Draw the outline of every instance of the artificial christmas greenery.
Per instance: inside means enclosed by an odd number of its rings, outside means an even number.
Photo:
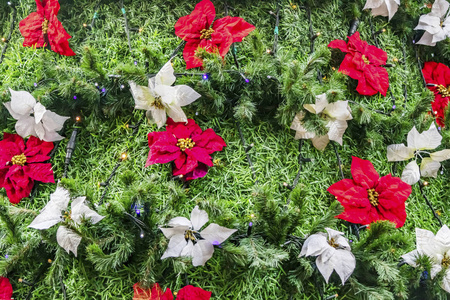
[[[82,237],[76,257],[59,246],[56,237],[57,226],[40,231],[28,227],[48,202],[57,184],[35,183],[31,196],[12,206],[3,188],[0,195],[0,275],[8,278],[13,285],[15,299],[132,299],[134,283],[146,290],[156,283],[175,292],[190,284],[212,292],[212,299],[330,299],[334,297],[345,299],[446,299],[448,295],[440,286],[444,272],[431,279],[429,271],[433,263],[426,257],[419,257],[417,269],[401,262],[401,256],[415,249],[415,227],[437,232],[448,220],[449,161],[443,161],[439,176],[412,186],[412,192],[406,203],[407,218],[403,228],[384,221],[361,227],[334,218],[344,210],[326,188],[344,178],[351,178],[350,168],[353,155],[371,161],[378,172],[399,177],[407,162],[390,163],[387,159],[387,145],[402,143],[413,126],[420,132],[427,130],[435,118],[429,112],[435,95],[425,87],[420,69],[426,60],[450,65],[449,39],[443,40],[434,47],[413,45],[421,36],[414,29],[422,15],[430,11],[422,2],[403,0],[392,20],[362,10],[366,1],[334,0],[213,1],[217,19],[228,16],[241,18],[256,27],[243,41],[232,45],[224,60],[214,52],[198,51],[204,67],[187,70],[182,53],[184,45],[175,33],[176,20],[193,12],[197,1],[163,0],[86,1],[60,0],[58,19],[70,35],[69,46],[77,56],[61,56],[47,48],[24,47],[18,23],[37,9],[33,0],[12,0],[0,3],[0,36],[5,37],[0,69],[0,99],[4,104],[12,100],[9,89],[29,92],[50,111],[70,118],[60,133],[68,138],[56,143],[50,159],[55,180],[75,198],[87,196],[84,204],[105,218],[97,224],[84,220],[76,224],[77,234]],[[149,149],[147,134],[158,130],[157,125],[149,123],[141,110],[135,110],[129,82],[145,87],[171,57],[177,85],[188,85],[202,96],[184,108],[185,114],[202,128],[212,128],[228,146],[213,154],[213,165],[205,177],[189,181],[173,175],[171,164],[156,164],[144,168]],[[196,205],[208,213],[209,222],[238,231],[222,244],[215,245],[214,255],[202,266],[194,267],[189,257],[161,259],[169,241],[161,232],[172,218],[187,217]],[[363,96],[356,91],[357,81],[337,71],[345,55],[326,46],[333,40],[345,40],[357,30],[363,40],[387,52],[386,68],[389,74],[389,89],[385,95]],[[330,102],[347,99],[352,112],[341,146],[333,141],[321,152],[307,140],[294,140],[295,132],[289,128],[296,114],[323,93]],[[325,231],[325,227],[344,232],[356,261],[355,270],[342,287],[338,274],[332,274],[327,285],[315,264],[315,257],[299,257],[307,236]],[[302,121],[305,128],[319,135],[328,134],[327,120],[308,113]],[[0,126],[3,132],[15,133],[15,121],[4,106],[0,110]],[[78,134],[71,159],[65,160],[69,138],[75,130]],[[448,124],[442,124],[442,143],[436,151],[449,148]]]

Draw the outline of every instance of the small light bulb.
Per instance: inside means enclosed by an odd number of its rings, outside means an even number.
[[[272,51],[269,49],[267,49],[266,52],[267,54],[271,54]]]
[[[48,263],[50,263],[51,265],[52,261],[51,259],[50,259],[48,259]]]
[[[386,30],[384,27],[382,30],[383,33],[387,31]]]
[[[4,37],[3,36],[1,40],[3,41],[1,42],[6,42],[6,38]]]
[[[256,217],[255,216],[253,213],[249,216],[252,218]]]
[[[321,34],[321,32],[317,32],[316,35],[316,36],[320,36]]]
[[[142,33],[143,32],[143,28],[141,26],[139,29],[139,33]]]
[[[77,121],[75,122],[80,122],[81,121],[81,117],[80,116],[76,116],[75,120]]]
[[[142,238],[144,238],[144,233],[141,233],[140,236]]]
[[[83,27],[85,27],[86,29],[87,25],[86,23],[85,23],[83,23]]]
[[[428,186],[429,184],[429,182],[425,181],[423,183],[424,186]]]
[[[121,159],[123,160],[127,159],[127,152],[126,154],[125,152],[121,154]]]

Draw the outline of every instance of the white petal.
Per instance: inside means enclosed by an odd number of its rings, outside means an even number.
[[[192,241],[188,239],[187,244],[182,250],[179,256],[182,257],[191,257],[192,259],[193,255],[194,245]]]
[[[426,158],[424,158],[421,163],[420,170],[421,176],[426,177],[432,177],[436,178],[437,177],[437,173],[441,166],[440,162],[435,161],[432,159],[428,157]]]
[[[189,227],[185,226],[178,226],[180,227],[168,228],[158,228],[162,231],[166,238],[170,238],[175,235],[183,235],[184,237],[185,231],[189,229]]]
[[[429,150],[434,149],[441,144],[442,137],[438,131],[434,123],[432,123],[429,129],[425,131],[420,134],[414,126],[412,130],[408,133],[407,141],[408,147],[420,150]]]
[[[337,231],[330,228],[325,228],[328,234],[328,240],[330,240],[333,238],[335,242],[336,243],[341,247],[345,248],[346,250],[350,250],[350,246],[348,242],[348,239],[343,236],[344,233],[342,232]]]
[[[442,270],[442,268],[441,264],[434,263],[436,264],[433,264],[430,271],[430,275],[432,279]]]
[[[62,211],[66,209],[70,200],[70,196],[68,191],[61,187],[57,187],[56,191],[50,195],[50,200],[42,210],[40,214],[36,217],[28,227],[37,229],[41,230],[43,229],[47,229],[62,221]]]
[[[336,120],[331,120],[327,123],[326,127],[330,129],[329,130],[327,134],[329,139],[329,140],[336,141],[338,144],[342,145],[343,141],[342,139],[346,129],[347,129],[348,125],[347,126],[347,121],[343,120],[339,120],[335,119]]]
[[[184,234],[180,235],[175,235],[171,237],[168,246],[161,259],[164,259],[168,257],[179,257],[184,248],[186,247],[187,243],[185,237],[184,239]]]
[[[442,246],[446,248],[450,248],[450,229],[446,226],[448,225],[443,225],[436,235],[436,241],[442,244]]]
[[[23,116],[20,114],[18,114],[12,110],[11,105],[11,101],[9,102],[3,103],[4,105],[7,109],[13,118],[17,120]]]
[[[435,15],[440,18],[441,18],[446,14],[449,7],[449,3],[445,0],[437,0],[433,3],[431,13]]]
[[[423,229],[417,228],[415,229],[416,237],[416,245],[418,253],[421,254],[429,256],[434,256],[434,255],[437,251],[436,242],[434,234],[431,231]]]
[[[414,250],[412,251],[407,253],[401,256],[405,262],[409,265],[413,267],[417,267],[416,261],[419,255],[419,254],[418,250]]]
[[[192,224],[187,218],[183,217],[176,217],[172,219],[171,219],[168,223],[169,226],[174,227],[178,227],[180,226],[192,228]]]
[[[200,210],[198,206],[195,206],[191,213],[191,222],[194,230],[198,231],[199,230],[207,223],[209,219],[208,216],[207,212],[203,210]]]
[[[135,108],[138,109],[148,110],[153,106],[151,105],[154,101],[155,96],[148,87],[136,85],[136,83],[132,81],[129,82],[130,88],[130,90],[135,102]]]
[[[420,16],[418,25],[413,29],[418,30],[424,30],[430,33],[431,34],[433,34],[437,32],[438,27],[440,27],[440,17],[435,16],[432,14],[428,14]]]
[[[339,101],[334,102],[327,105],[323,112],[329,116],[334,119],[341,120],[350,120],[352,119],[351,110],[348,104],[348,101],[343,101],[339,100]]]
[[[82,237],[80,236],[72,230],[67,228],[66,227],[61,225],[58,229],[57,231],[57,235],[56,236],[58,244],[63,248],[69,253],[70,253],[70,251],[74,253],[75,257],[77,256],[77,249],[81,241]]]
[[[179,106],[185,106],[190,104],[202,96],[190,87],[186,85],[178,85],[174,87],[174,88],[176,92],[176,100]]]
[[[47,131],[58,131],[62,129],[64,124],[69,118],[70,117],[67,117],[61,116],[51,111],[47,110],[45,114],[43,115],[42,122],[43,123],[46,130]]]
[[[42,119],[46,111],[46,109],[41,103],[37,102],[33,109],[34,113],[35,121],[36,124],[40,122]]]
[[[407,147],[403,144],[392,144],[387,147],[387,155],[388,161],[392,162],[393,161],[404,161],[414,157],[414,152],[416,151],[412,148]]]
[[[430,158],[434,160],[434,161],[441,162],[445,160],[446,160],[450,159],[450,149],[446,149],[444,150],[438,151],[430,154]]]
[[[328,101],[325,93],[316,96],[315,107],[315,113],[317,114],[322,112],[327,106],[329,102]]]
[[[313,104],[304,104],[303,107],[308,111],[312,113],[316,114],[316,108],[315,106],[317,105]]]
[[[393,16],[394,16],[398,9],[400,2],[399,0],[386,0],[386,4],[388,12],[389,18],[389,20],[391,20]]]
[[[159,128],[163,127],[166,123],[167,121],[166,110],[164,109],[159,109],[155,107],[153,107],[149,110],[151,114],[151,121],[156,124],[157,124],[158,129]]]
[[[43,140],[45,136],[46,132],[44,127],[42,123],[37,123],[39,124],[34,124],[35,136],[36,136],[40,139]]]
[[[172,104],[174,105],[170,105],[167,110],[167,115],[168,113],[169,117],[173,119],[173,121],[178,122],[187,122],[187,118],[184,112],[180,106],[176,104]]]
[[[317,233],[319,234],[314,234],[308,237],[305,241],[302,247],[301,252],[299,256],[316,256],[320,255],[325,251],[331,247],[328,243],[327,237],[322,233]]]
[[[212,256],[214,252],[214,246],[209,242],[205,240],[200,240],[194,245],[193,249],[192,254],[193,259],[192,260],[193,266],[204,266],[207,260],[209,260]]]
[[[441,286],[447,293],[450,293],[450,269],[447,269],[444,276]]]
[[[177,92],[175,88],[175,87],[163,85],[157,85],[155,88],[155,93],[160,96],[163,103],[163,104],[167,105],[171,105],[176,103],[177,99],[176,100]]]
[[[433,35],[427,32],[424,32],[423,36],[421,38],[416,44],[418,44],[430,46],[434,46],[437,44],[431,41],[433,41]]]
[[[159,85],[165,85],[170,86],[175,82],[176,78],[173,73],[174,73],[174,70],[170,60],[160,69],[160,70],[155,77],[155,82],[156,86]]]
[[[230,229],[219,225],[214,223],[212,223],[206,227],[200,234],[204,239],[208,241],[212,244],[216,243],[220,244],[222,243],[230,237],[233,233],[237,231],[236,229]]]
[[[32,111],[36,103],[36,101],[34,97],[28,92],[24,91],[15,91],[11,89],[9,89],[11,94],[11,109],[18,115],[29,115]]]
[[[324,135],[322,136],[316,136],[311,139],[312,142],[314,147],[319,150],[322,151],[325,149],[329,142],[329,138],[328,135]]]
[[[90,221],[93,225],[101,221],[101,220],[105,217],[100,215],[96,212],[88,207],[88,206],[84,204],[86,197],[79,197],[75,199],[74,199],[71,205],[72,210],[71,211],[71,216],[74,221],[78,224],[80,224],[82,220],[83,219],[91,220]]]
[[[410,161],[412,162],[408,163],[403,171],[402,175],[401,180],[410,185],[412,185],[419,181],[420,177],[420,172],[419,167],[416,162],[417,161]]]
[[[341,249],[337,249],[334,255],[328,260],[328,264],[333,265],[334,269],[339,276],[343,286],[346,280],[350,277],[354,270],[356,266],[356,260],[354,256],[351,251]]]
[[[334,269],[334,264],[330,263],[330,259],[336,251],[337,250],[331,247],[329,247],[333,249],[326,249],[322,254],[317,257],[316,261],[316,265],[319,271],[322,274],[327,284]]]
[[[35,125],[34,118],[30,116],[21,116],[23,117],[19,118],[15,125],[16,132],[22,137],[25,138],[31,135],[36,136],[37,136],[35,129]]]

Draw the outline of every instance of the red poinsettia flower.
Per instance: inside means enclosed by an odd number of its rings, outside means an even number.
[[[222,138],[215,133],[213,129],[208,129],[203,132],[193,119],[188,119],[188,123],[180,122],[174,122],[170,117],[167,122],[166,131],[162,132],[152,132],[148,134],[148,141],[150,150],[146,164],[146,166],[158,163],[166,163],[174,161],[174,165],[173,176],[182,175],[185,180],[189,180],[199,178],[205,176],[207,172],[207,167],[214,166],[210,154],[221,150],[227,145]]]
[[[432,107],[433,114],[435,115],[437,124],[442,127],[444,127],[445,114],[450,98],[450,68],[445,65],[441,63],[433,62],[425,62],[424,66],[422,71],[426,82],[429,89],[434,92],[435,96],[435,100],[431,103]]]
[[[336,217],[352,223],[366,225],[379,220],[388,220],[396,224],[397,228],[402,227],[406,221],[405,202],[411,193],[411,186],[407,184],[397,177],[393,177],[389,174],[380,178],[374,167],[370,161],[352,157],[351,172],[354,179],[344,179],[332,185],[328,188],[328,192],[334,195],[344,208],[344,212]]]
[[[4,277],[0,277],[0,300],[11,300],[12,298],[13,293],[13,289],[9,279],[8,279]]]
[[[343,40],[335,40],[329,43],[328,47],[333,48],[337,48],[343,52],[347,53],[338,71],[347,75],[354,79],[358,80],[357,92],[363,95],[374,95],[378,92],[385,96],[389,86],[388,71],[381,65],[385,65],[387,60],[387,53],[384,51],[361,40],[359,32],[355,32],[352,36],[348,37],[348,44]]]
[[[183,56],[186,62],[186,69],[200,67],[204,64],[201,59],[195,56],[195,51],[200,47],[211,53],[218,52],[223,59],[234,42],[241,42],[243,38],[256,28],[239,17],[232,17],[228,16],[215,20],[215,8],[213,4],[210,0],[203,0],[197,4],[193,12],[189,15],[180,18],[175,25],[175,34],[187,42],[183,52]]]
[[[42,141],[32,135],[25,144],[23,138],[16,134],[4,133],[4,137],[0,144],[0,188],[4,187],[10,202],[16,204],[22,199],[29,196],[34,184],[35,180],[47,183],[50,182],[54,183],[53,171],[50,163],[43,163],[51,158],[47,155],[53,150],[53,143]]]
[[[188,285],[179,290],[176,300],[209,300],[211,297],[212,292],[206,291],[198,287],[195,287],[191,285]]]
[[[158,283],[156,283],[151,287],[153,288],[144,289],[141,287],[139,283],[137,283],[133,285],[134,293],[133,300],[173,300],[173,296],[171,291],[172,290],[168,289],[164,292],[161,288]]]
[[[66,32],[61,23],[57,18],[57,15],[60,8],[58,0],[36,0],[37,12],[32,13],[18,24],[21,34],[25,37],[23,44],[24,47],[44,47],[49,45],[54,52],[67,56],[72,56],[76,55],[69,46],[68,40],[72,37]]]

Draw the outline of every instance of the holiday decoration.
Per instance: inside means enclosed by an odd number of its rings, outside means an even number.
[[[24,138],[25,138],[31,135],[35,136],[44,141],[49,142],[57,141],[65,139],[56,132],[61,130],[65,122],[69,118],[60,116],[53,112],[46,109],[41,103],[37,102],[31,94],[25,91],[15,91],[10,88],[11,97],[11,101],[4,103],[5,107],[7,108],[13,118],[17,120],[15,127],[17,133]]]
[[[195,287],[191,285],[188,285],[179,290],[177,294],[177,300],[209,300],[211,297],[212,292],[206,291],[198,287]]]
[[[147,111],[147,118],[154,121],[160,129],[167,121],[166,113],[176,122],[187,122],[186,116],[181,107],[188,105],[202,96],[190,87],[186,85],[171,86],[175,81],[174,70],[170,61],[169,60],[157,74],[156,76],[149,79],[149,86],[147,87],[137,85],[132,81],[129,82],[131,92],[135,101],[135,109],[143,109]]]
[[[12,300],[13,290],[12,286],[9,280],[10,279],[8,279],[4,277],[0,277],[0,300]]]
[[[70,47],[68,41],[71,37],[65,30],[57,17],[60,7],[58,0],[36,0],[37,12],[33,12],[26,18],[19,23],[19,27],[21,34],[25,37],[23,44],[24,47],[47,47],[49,44],[53,51],[59,54],[67,56],[72,56],[76,55]]]
[[[186,69],[201,67],[203,63],[202,59],[196,56],[196,49],[202,48],[211,53],[217,52],[223,59],[228,52],[232,44],[236,42],[241,42],[243,38],[256,28],[239,17],[233,17],[227,16],[219,19],[215,19],[216,14],[214,4],[209,0],[203,0],[196,5],[193,12],[189,15],[180,18],[175,25],[175,34],[179,37],[186,41],[183,53],[184,60],[186,61]]]
[[[388,16],[390,21],[397,11],[400,4],[400,0],[367,0],[367,1],[363,9],[371,9],[372,15],[375,16]]]
[[[50,200],[40,213],[28,227],[42,230],[47,229],[61,222],[65,225],[59,225],[56,236],[58,244],[69,253],[72,252],[77,257],[77,250],[82,238],[75,230],[71,229],[79,226],[83,220],[89,220],[93,224],[100,222],[104,217],[92,210],[84,204],[86,197],[76,197],[72,202],[70,211],[67,210],[70,199],[69,191],[61,187],[57,187],[56,191],[50,195]]]
[[[387,58],[387,53],[381,49],[368,44],[367,42],[360,39],[360,33],[358,31],[348,38],[347,44],[344,40],[335,40],[329,43],[328,47],[332,48],[336,48],[347,54],[340,66],[339,72],[345,74],[358,81],[358,85],[356,89],[359,94],[369,96],[374,95],[379,92],[385,97],[389,86],[388,71],[382,66],[386,64]]]
[[[445,65],[441,63],[431,62],[425,62],[422,72],[425,80],[427,84],[427,88],[434,92],[435,100],[431,103],[432,107],[432,112],[436,118],[436,122],[439,126],[444,127],[445,115],[450,97],[450,68]]]
[[[26,143],[19,135],[15,134],[4,133],[3,139],[0,143],[0,187],[4,187],[10,202],[15,204],[19,203],[22,199],[29,196],[34,185],[34,181],[40,181],[46,183],[50,182],[54,184],[52,165],[44,162],[50,159],[48,155],[53,149],[52,143],[42,141],[33,136],[30,137]]]
[[[167,122],[166,131],[162,132],[150,132],[148,135],[148,142],[150,150],[146,164],[148,166],[157,163],[166,163],[174,161],[175,165],[173,171],[174,176],[182,175],[185,180],[191,180],[205,176],[208,170],[208,166],[212,168],[213,164],[210,154],[223,149],[226,145],[223,139],[219,136],[211,128],[204,131],[191,119],[188,119],[187,125],[183,122],[175,122],[169,118]]]
[[[329,129],[327,135],[318,136],[313,132],[308,131],[303,125],[302,121],[304,117],[304,112],[297,113],[292,123],[290,128],[296,131],[295,139],[311,139],[314,147],[320,150],[324,150],[330,140],[335,141],[341,145],[342,145],[342,138],[347,126],[347,120],[352,120],[351,110],[348,105],[348,101],[341,101],[341,100],[331,103],[328,102],[326,94],[322,94],[316,97],[316,104],[305,104],[304,108],[310,112],[317,115],[325,120],[325,127]]]
[[[418,30],[423,30],[425,31],[423,35],[417,44],[421,44],[431,46],[435,46],[437,42],[439,42],[445,39],[450,36],[450,18],[446,16],[450,4],[445,0],[436,0],[432,6],[431,12],[427,14],[420,17],[418,25],[413,29]]]
[[[327,191],[334,195],[344,208],[344,212],[336,217],[352,223],[366,225],[379,220],[387,220],[395,223],[397,228],[402,227],[406,221],[405,202],[411,193],[411,186],[405,183],[399,178],[393,177],[389,174],[380,178],[373,165],[370,161],[361,159],[357,157],[352,157],[351,172],[354,179],[344,179],[330,186]]]
[[[432,153],[423,150],[432,150],[440,146],[442,137],[433,122],[430,126],[429,130],[419,133],[414,126],[408,134],[407,141],[407,146],[400,144],[389,145],[387,148],[387,155],[388,161],[405,161],[414,158],[414,160],[407,164],[402,174],[402,180],[411,185],[419,181],[421,176],[426,177],[437,177],[437,173],[441,166],[442,161],[450,159],[450,148]],[[416,161],[420,156],[422,159],[420,170]],[[424,154],[429,154],[429,157],[422,158]]]
[[[356,265],[356,259],[352,253],[347,239],[343,235],[344,233],[328,228],[325,228],[328,233],[320,233],[314,234],[308,237],[303,244],[301,252],[299,256],[317,256],[316,265],[322,275],[327,283],[334,270],[339,276],[343,285],[353,272]]]
[[[417,260],[420,256],[427,256],[430,260],[431,264],[430,275],[433,280],[440,272],[444,272],[441,286],[446,292],[450,293],[450,229],[444,224],[441,229],[435,235],[430,231],[418,228],[416,228],[416,241],[417,249],[401,256],[406,263],[414,267],[418,267]]]
[[[199,231],[209,220],[208,215],[206,211],[200,210],[197,205],[192,211],[190,220],[184,217],[177,217],[170,220],[168,224],[172,228],[160,228],[164,235],[170,239],[168,247],[161,259],[172,257],[191,257],[194,266],[203,266],[212,256],[214,252],[214,245],[218,246],[231,236],[236,230],[223,227],[213,223],[207,226],[203,231]]]

